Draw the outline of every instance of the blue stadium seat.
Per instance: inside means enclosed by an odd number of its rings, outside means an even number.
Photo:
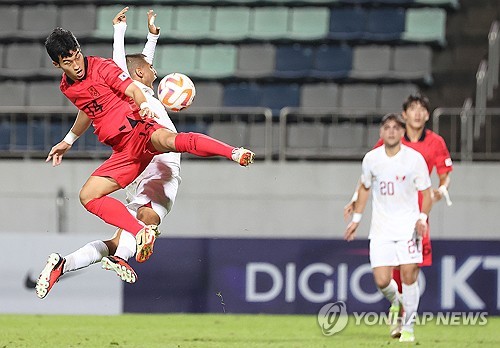
[[[364,38],[369,40],[384,41],[396,40],[401,38],[402,34],[405,30],[405,10],[400,8],[383,8],[381,9],[373,9],[369,12],[367,22]]]
[[[312,70],[310,76],[322,78],[343,78],[347,77],[352,67],[352,50],[350,46],[344,45],[323,45],[318,48],[316,52],[314,65]]]
[[[298,84],[268,84],[261,86],[261,94],[262,96],[260,106],[265,107],[271,108],[273,112],[273,115],[277,116],[280,110],[284,107],[298,107],[300,99],[300,90]]]
[[[333,8],[330,13],[330,20],[329,37],[333,39],[347,40],[350,39],[358,39],[362,38],[365,28],[368,16],[368,11],[359,7],[352,8]]]
[[[2,119],[0,122],[0,149],[3,150],[8,150],[10,145],[11,127],[11,125],[8,119]]]
[[[294,78],[307,76],[312,68],[314,56],[314,50],[312,46],[306,46],[298,44],[288,45],[278,46],[276,51],[275,74],[277,77]]]
[[[233,83],[225,86],[224,90],[223,103],[224,106],[231,106],[238,107],[242,106],[249,107],[255,107],[260,105],[261,95],[261,91],[259,86],[255,84],[251,83]]]

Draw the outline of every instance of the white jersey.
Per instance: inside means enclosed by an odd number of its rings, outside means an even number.
[[[369,236],[370,239],[396,240],[410,240],[413,235],[416,223],[419,217],[418,192],[429,188],[431,184],[427,166],[422,155],[416,151],[402,144],[401,149],[396,155],[389,157],[386,153],[384,145],[367,153],[363,160],[361,182],[367,188],[372,188],[372,218]]]
[[[154,156],[151,162],[139,176],[126,188],[128,207],[130,211],[137,211],[138,208],[150,202],[152,207],[159,216],[162,221],[171,209],[175,200],[178,187],[181,181],[180,174],[180,169],[181,153],[168,152]],[[154,120],[158,123],[176,133],[176,128],[163,105],[154,95],[154,90],[138,81],[133,81],[143,92],[152,111],[159,117]],[[124,72],[129,75],[126,64],[124,44],[124,37],[127,23],[121,22],[114,26],[113,59]],[[150,63],[153,61],[156,43],[159,36],[148,33],[146,45],[142,53],[146,56],[146,60]]]

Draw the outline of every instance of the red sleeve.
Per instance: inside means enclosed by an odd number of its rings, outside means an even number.
[[[380,138],[374,146],[373,149],[377,148],[383,145],[383,140]]]
[[[100,65],[98,73],[112,89],[116,90],[124,94],[127,87],[134,81],[111,59],[104,59]]]
[[[453,169],[452,165],[452,161],[444,139],[440,136],[436,134],[434,147],[435,151],[434,150],[435,158],[435,162],[437,173],[440,174],[451,172]]]

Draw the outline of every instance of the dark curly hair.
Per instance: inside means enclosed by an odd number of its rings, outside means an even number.
[[[75,37],[71,31],[63,29],[57,26],[47,38],[45,42],[45,47],[49,56],[54,62],[59,63],[59,58],[71,57],[70,51],[75,51],[79,49],[80,45]]]

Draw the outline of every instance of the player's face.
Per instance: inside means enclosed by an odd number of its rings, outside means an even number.
[[[147,86],[153,88],[152,86],[157,77],[157,73],[155,69],[152,64],[145,62],[145,63],[142,68],[143,76],[143,83]]]
[[[399,145],[402,137],[404,134],[404,128],[397,121],[393,120],[388,120],[385,124],[381,126],[380,133],[380,137],[383,141],[386,147],[393,147]]]
[[[410,127],[416,129],[422,129],[429,118],[429,113],[425,107],[419,102],[415,102],[410,104],[408,108],[402,114],[402,115],[406,122],[407,127]]]
[[[68,52],[71,54],[69,57],[59,57],[59,63],[53,62],[54,66],[61,68],[68,77],[74,81],[83,79],[85,75],[85,68],[84,57],[80,49]]]

